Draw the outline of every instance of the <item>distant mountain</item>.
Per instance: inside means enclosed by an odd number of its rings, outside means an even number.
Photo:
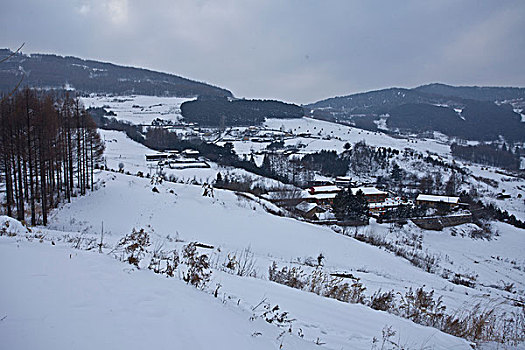
[[[312,116],[316,118],[352,124],[366,129],[377,130],[383,118],[389,131],[396,131],[414,133],[425,133],[437,131],[453,137],[484,141],[495,140],[502,136],[508,141],[525,141],[525,123],[521,122],[521,115],[516,112],[523,110],[525,105],[525,88],[499,87],[457,87],[440,84],[431,84],[412,89],[392,88],[327,99],[305,106],[305,110]]]
[[[232,93],[225,89],[194,81],[171,74],[157,72],[145,69],[121,66],[113,64],[90,60],[85,60],[78,58],[44,54],[33,54],[29,55],[17,54],[0,65],[0,92],[10,91],[20,80],[24,74],[22,86],[46,89],[53,89],[72,88],[82,93],[106,93],[122,95],[131,94],[184,97],[209,96],[231,97]],[[9,49],[0,49],[0,60],[12,53]]]
[[[414,89],[414,91],[422,92],[423,93],[436,95],[483,101],[500,101],[498,102],[520,99],[525,99],[525,88],[509,87],[488,87],[466,86],[451,86],[443,84],[436,83],[432,84],[424,85]]]
[[[408,103],[439,103],[443,102],[443,96],[435,97],[428,94],[409,89],[399,88],[390,88],[381,90],[360,93],[346,96],[329,98],[306,106],[313,109],[330,109],[336,112],[355,115],[362,114],[379,114],[386,113],[392,108]]]

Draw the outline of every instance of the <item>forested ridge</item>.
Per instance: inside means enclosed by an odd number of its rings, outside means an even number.
[[[453,156],[461,159],[478,163],[490,165],[512,170],[518,170],[520,166],[520,153],[521,151],[517,146],[514,151],[510,149],[504,144],[501,148],[493,144],[481,144],[473,146],[473,145],[462,146],[457,144],[451,144],[451,152]]]
[[[47,54],[36,54],[26,55],[17,53],[0,66],[0,91],[4,92],[9,91],[18,83],[23,75],[23,86],[50,89],[62,89],[66,86],[84,94],[94,93],[115,94],[119,95],[134,94],[161,96],[191,97],[198,96],[232,96],[230,91],[204,83],[195,81],[171,74],[158,72],[145,69],[122,66],[104,62]],[[0,49],[0,59],[13,54],[10,50]]]
[[[102,158],[104,147],[93,121],[82,105],[79,98],[66,94],[62,97],[48,93],[42,93],[27,88],[10,96],[4,96],[0,103],[0,165],[2,181],[5,185],[5,197],[2,204],[4,213],[24,222],[29,214],[32,226],[41,223],[46,225],[49,210],[55,207],[63,200],[71,201],[71,197],[84,194],[89,190],[93,190],[94,178],[94,169]]]
[[[186,121],[191,122],[195,122],[202,126],[215,127],[242,126],[249,126],[262,124],[266,118],[301,118],[304,114],[303,109],[299,106],[278,101],[272,100],[247,100],[243,99],[233,100],[226,98],[211,98],[207,97],[185,102],[181,106],[181,112]]]
[[[525,137],[525,126],[518,111],[523,110],[525,98],[525,88],[499,87],[457,87],[440,84],[432,84],[412,89],[392,88],[326,99],[306,106],[313,117],[321,119],[349,124],[369,130],[377,131],[380,119],[385,118],[388,132],[431,134],[437,131],[449,136],[468,140],[489,141],[499,140],[502,136],[508,143],[521,142]]]

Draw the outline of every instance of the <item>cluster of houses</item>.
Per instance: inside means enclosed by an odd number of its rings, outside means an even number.
[[[200,153],[196,150],[190,149],[186,149],[181,152],[175,150],[171,150],[163,152],[152,154],[145,154],[146,162],[155,162],[156,165],[161,167],[166,166],[172,169],[204,168],[209,168],[210,166],[205,160],[199,159]]]
[[[360,190],[368,202],[369,212],[369,216],[381,217],[387,210],[408,205],[414,205],[414,201],[404,198],[393,196],[388,192],[377,188],[373,186],[358,186],[346,177],[338,177],[334,184],[329,184],[311,187],[307,189],[302,193],[300,202],[295,206],[295,210],[304,217],[311,220],[328,221],[336,219],[331,211],[333,201],[339,192],[346,188],[349,188],[355,196]],[[450,209],[460,206],[459,197],[419,194],[415,200],[415,205],[424,205],[431,208],[442,205]]]

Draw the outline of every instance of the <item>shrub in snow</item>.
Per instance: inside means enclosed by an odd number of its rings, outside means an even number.
[[[325,284],[324,288],[323,296],[339,300],[340,301],[352,303],[364,303],[365,296],[364,295],[365,288],[358,278],[353,279],[351,284],[347,283],[343,283],[343,279],[339,278],[333,278]]]
[[[22,234],[23,236],[29,232],[27,228],[20,222],[10,217],[6,216],[0,216],[0,236],[14,236]]]
[[[316,294],[321,295],[325,286],[328,281],[328,279],[327,275],[323,272],[321,268],[316,268],[309,276],[306,290],[310,292],[312,292]]]
[[[470,275],[465,274],[455,273],[453,278],[450,281],[455,284],[462,285],[467,287],[474,288],[475,286],[476,276]]]
[[[352,283],[344,282],[342,278],[335,278],[328,275],[319,267],[313,270],[309,277],[307,276],[300,267],[284,267],[279,270],[275,261],[269,269],[269,280],[294,288],[309,291],[327,297],[350,303],[364,303],[365,298],[364,293],[366,289],[361,282],[359,278],[352,278]]]
[[[134,228],[132,231],[132,233],[127,235],[120,240],[112,252],[120,253],[120,258],[122,261],[126,261],[130,264],[135,266],[139,269],[139,264],[141,260],[145,257],[148,252],[148,248],[150,245],[150,240],[149,235],[143,228],[138,231]]]
[[[230,253],[227,255],[227,259],[223,265],[224,269],[223,270],[229,273],[235,274],[239,276],[246,276],[255,277],[257,276],[257,272],[255,268],[256,264],[256,260],[254,259],[254,255],[249,247],[240,252]]]
[[[175,271],[179,265],[180,261],[178,253],[176,251],[166,252],[160,249],[156,249],[153,253],[153,255],[150,261],[148,268],[158,274],[165,274],[169,277],[174,277]]]
[[[202,196],[209,197],[214,197],[214,190],[212,185],[207,183],[204,183],[202,186],[202,187],[204,191]]]
[[[279,270],[275,261],[269,270],[269,279],[272,281],[327,297],[350,303],[359,303],[377,310],[385,311],[413,321],[419,324],[436,328],[446,333],[475,342],[486,342],[491,341],[515,346],[519,343],[525,341],[525,302],[520,300],[519,311],[511,313],[501,313],[494,307],[482,308],[478,305],[461,313],[447,314],[446,307],[442,302],[442,297],[434,297],[434,290],[426,291],[422,287],[414,290],[410,288],[404,295],[393,291],[384,292],[378,291],[372,295],[369,299],[365,299],[365,288],[358,278],[352,278],[352,283],[345,282],[340,278],[333,278],[328,275],[319,267],[313,270],[308,278],[300,268],[292,268],[284,267]],[[393,349],[401,348],[396,345]],[[396,344],[390,341],[390,345]]]
[[[163,175],[159,174],[155,174],[151,176],[151,180],[150,181],[151,185],[158,185],[162,184],[162,183],[164,179]]]
[[[350,302],[351,294],[352,294],[351,289],[348,283],[342,283],[342,279],[333,279],[325,286],[326,288],[324,292],[323,291],[323,296],[339,300],[345,302]]]
[[[90,250],[94,249],[100,245],[97,242],[96,238],[88,237],[84,237],[82,233],[81,234],[75,237],[67,237],[66,240],[68,243],[72,243],[72,247],[75,249],[84,250]]]
[[[261,318],[265,321],[269,323],[273,324],[280,328],[285,328],[279,335],[276,339],[282,341],[279,348],[282,349],[283,347],[283,336],[292,333],[292,324],[296,319],[289,319],[289,313],[285,311],[280,311],[280,307],[276,305],[272,307],[270,303],[264,298],[260,303],[253,308],[254,313],[250,319],[252,321],[256,319]],[[255,312],[262,306],[263,311],[258,316]],[[297,334],[300,338],[304,336],[300,328]]]
[[[381,342],[375,337],[373,338],[372,343],[372,350],[376,350],[379,349],[383,350],[387,350],[408,349],[404,346],[402,346],[393,340],[393,338],[396,334],[396,331],[390,326],[385,326],[382,330],[381,346],[379,348],[378,345]]]
[[[443,305],[441,296],[434,300],[434,290],[430,291],[426,291],[421,287],[415,290],[409,289],[405,294],[401,296],[400,304],[398,308],[399,315],[409,319],[417,323],[435,327],[444,318],[446,307]]]
[[[275,261],[269,269],[269,280],[292,287],[292,288],[301,289],[306,285],[306,280],[305,275],[303,271],[300,267],[284,267],[279,270]]]
[[[183,276],[183,280],[189,284],[191,284],[198,288],[203,288],[209,280],[211,273],[209,269],[209,257],[205,254],[201,254],[199,255],[196,249],[196,243],[192,242],[184,247],[183,252],[183,256],[184,262],[188,267],[187,272]]]
[[[395,304],[395,295],[393,290],[383,293],[379,290],[373,294],[370,298],[369,306],[376,310],[386,311],[390,311],[394,309],[396,305]]]
[[[260,317],[264,319],[266,322],[274,324],[280,327],[290,327],[294,319],[289,319],[289,313],[284,311],[280,311],[279,305],[273,306],[264,299],[258,305],[253,308],[253,311],[255,311],[262,305],[263,312],[259,315],[255,315],[257,314],[252,315],[251,320],[256,319]]]

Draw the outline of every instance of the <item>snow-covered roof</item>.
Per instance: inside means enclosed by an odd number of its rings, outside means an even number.
[[[337,178],[336,176],[336,181],[347,182],[351,181],[352,179],[351,177],[345,176],[338,176]]]
[[[323,186],[318,186],[310,187],[309,189],[310,193],[314,194],[317,193],[329,193],[338,192],[342,189],[337,186],[333,185],[327,185]]]
[[[369,208],[372,209],[376,209],[387,208],[396,207],[403,204],[407,204],[410,202],[407,202],[403,201],[400,197],[397,197],[393,198],[386,198],[384,202],[370,203],[369,204]]]
[[[154,153],[146,154],[146,157],[161,156],[169,156],[170,154],[171,153],[163,152],[156,152],[158,153]]]
[[[307,198],[318,199],[318,200],[333,199],[336,197],[337,193],[338,192],[334,192],[330,193],[324,193],[310,194],[309,192]]]
[[[199,151],[191,149],[186,149],[182,152],[185,154],[199,154]]]
[[[305,202],[307,201],[302,201],[295,207],[296,209],[304,213],[306,213],[317,207],[317,205],[313,203]]]
[[[419,194],[416,199],[417,201],[436,202],[442,202],[452,204],[458,204],[459,202],[459,197],[443,196],[433,195]]]
[[[356,195],[359,190],[361,190],[365,196],[368,195],[387,195],[388,193],[384,191],[382,191],[374,187],[359,187],[355,188],[352,188],[352,194],[355,195]]]

